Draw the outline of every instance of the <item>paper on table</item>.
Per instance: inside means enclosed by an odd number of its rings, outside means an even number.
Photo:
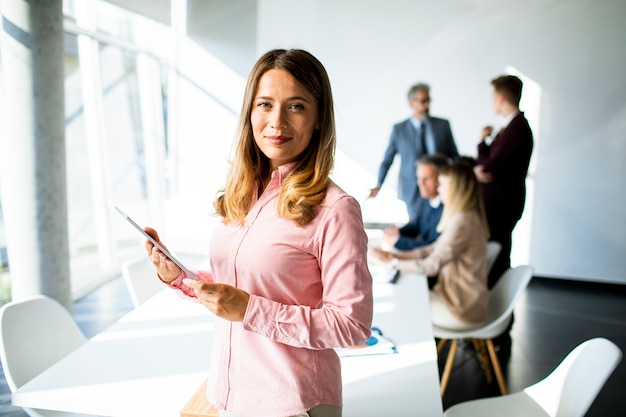
[[[382,335],[381,330],[373,326],[370,338],[362,345],[348,348],[336,348],[335,350],[340,357],[357,356],[371,355],[392,354],[397,353],[397,348],[395,343]]]
[[[372,276],[373,282],[384,283],[393,283],[395,284],[400,274],[399,270],[395,268],[390,268],[385,266],[381,264],[375,264],[369,263],[368,267]]]

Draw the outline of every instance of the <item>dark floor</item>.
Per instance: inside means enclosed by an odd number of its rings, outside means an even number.
[[[534,278],[516,306],[514,326],[512,332],[512,347],[510,355],[504,362],[504,370],[510,392],[518,391],[548,375],[561,360],[576,346],[587,339],[600,336],[610,339],[626,353],[626,286],[584,283],[571,281]],[[85,334],[90,337],[112,324],[133,307],[121,277],[114,280],[75,303],[74,310],[75,318]],[[481,397],[498,395],[497,382],[488,384],[470,349],[460,347],[458,352],[448,389],[443,399],[444,409],[459,402]],[[586,417],[622,417],[626,413],[626,360],[622,360],[588,412]],[[25,417],[25,412],[10,405],[10,393],[2,373],[0,381],[0,416]],[[440,360],[441,367],[445,357]]]
[[[512,344],[509,357],[502,358],[503,368],[509,392],[517,392],[547,376],[574,347],[592,337],[604,337],[614,342],[626,355],[626,286],[586,283],[551,279],[533,278],[525,293],[516,305],[513,328],[511,332]],[[484,374],[475,359],[472,349],[459,348],[449,385],[443,399],[444,409],[459,402],[477,398],[500,395],[496,380],[487,385]],[[589,417],[621,417],[626,415],[626,358],[620,363],[585,416]],[[439,362],[441,370],[446,357],[441,357]]]

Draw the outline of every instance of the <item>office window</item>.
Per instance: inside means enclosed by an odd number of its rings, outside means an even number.
[[[64,0],[63,5],[64,18],[65,112],[65,136],[71,283],[74,299],[84,295],[104,281],[119,275],[121,265],[125,260],[143,253],[142,239],[113,209],[117,204],[143,224],[155,226],[168,237],[168,242],[178,250],[202,251],[216,219],[208,217],[215,192],[223,183],[228,164],[227,159],[240,105],[239,101],[245,82],[240,76],[190,40],[166,26],[102,1]],[[0,304],[5,293],[10,299],[10,277],[8,273],[3,218],[0,206],[0,269]]]
[[[150,27],[150,22],[110,5],[92,1],[89,5],[69,1],[66,7],[65,66],[67,170],[72,288],[76,297],[82,295],[97,282],[119,272],[119,267],[123,261],[137,254],[141,249],[141,239],[119,219],[112,206],[119,205],[142,215],[142,220],[149,221],[147,210],[149,198],[163,199],[166,195],[154,192],[154,184],[160,183],[164,174],[154,169],[149,172],[147,160],[154,166],[155,154],[163,154],[165,146],[163,100],[159,58],[131,41],[138,19],[142,28],[156,35],[160,28]],[[146,147],[151,155],[146,158]]]

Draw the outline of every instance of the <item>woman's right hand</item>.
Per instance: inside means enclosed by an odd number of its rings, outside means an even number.
[[[150,241],[146,240],[145,246],[149,257],[156,270],[159,277],[164,282],[169,283],[175,279],[180,274],[181,270],[176,264],[169,259]],[[144,230],[147,233],[156,241],[167,250],[169,250],[160,240],[157,231],[150,227],[145,227]]]

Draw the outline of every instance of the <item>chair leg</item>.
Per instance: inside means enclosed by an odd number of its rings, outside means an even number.
[[[478,360],[485,373],[486,379],[488,383],[491,383],[493,376],[491,370],[491,364],[488,356],[487,351],[484,340],[480,339],[472,339],[472,342],[477,355]]]
[[[437,352],[438,356],[441,352],[441,351],[445,345],[445,344],[447,341],[447,339],[440,339],[437,345]]]
[[[486,342],[489,353],[496,377],[502,395],[507,395],[507,390],[506,385],[503,377],[500,365],[492,340],[488,339]]]
[[[458,339],[453,339],[449,349],[448,355],[442,376],[440,388],[440,395],[443,397],[449,380],[451,371],[455,356],[458,344]]]

